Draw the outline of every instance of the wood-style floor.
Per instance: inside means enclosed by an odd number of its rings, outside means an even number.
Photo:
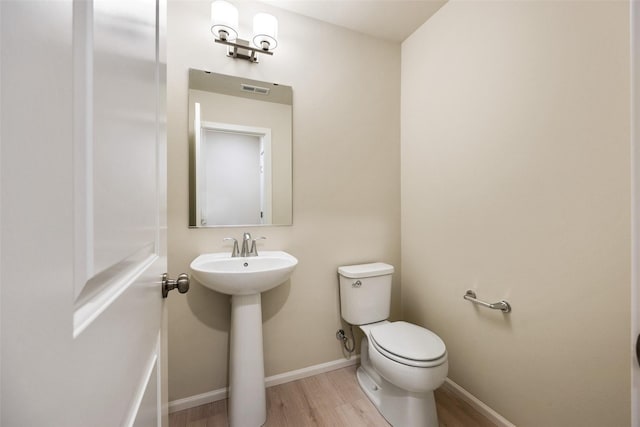
[[[304,427],[311,426],[344,427],[374,426],[389,427],[389,425],[365,395],[358,385],[355,374],[356,365],[283,384],[267,388],[267,410],[268,414],[266,427]],[[496,427],[493,423],[476,411],[469,405],[450,392],[441,388],[435,391],[436,403],[440,427]],[[169,427],[219,427],[227,426],[226,400],[219,401],[170,414]]]

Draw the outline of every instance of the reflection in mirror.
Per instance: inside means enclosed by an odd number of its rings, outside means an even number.
[[[239,226],[244,225],[292,225],[292,87],[191,69],[189,75],[190,204],[189,227]]]

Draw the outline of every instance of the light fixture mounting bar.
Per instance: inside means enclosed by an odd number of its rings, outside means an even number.
[[[258,63],[258,58],[257,53],[269,55],[273,55],[273,52],[267,51],[253,47],[247,43],[248,44],[236,43],[223,40],[215,39],[213,40],[218,43],[229,46],[228,56],[235,58],[244,59],[248,60],[253,63]],[[241,38],[236,40],[241,41]]]

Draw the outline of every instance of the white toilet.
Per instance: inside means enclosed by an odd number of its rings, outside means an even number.
[[[360,327],[364,334],[361,344],[361,365],[357,370],[357,379],[363,390],[387,421],[395,427],[438,427],[438,422],[433,391],[443,383],[448,373],[448,364],[445,344],[436,334],[422,327],[405,322],[388,322],[389,315],[393,266],[383,262],[339,267],[341,315],[346,322]]]

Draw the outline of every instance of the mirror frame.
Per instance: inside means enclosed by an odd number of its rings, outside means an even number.
[[[188,132],[189,154],[189,228],[251,227],[278,226],[291,226],[293,221],[293,90],[291,86],[282,85],[195,69],[189,69],[188,100]],[[291,109],[289,124],[288,147],[284,150],[290,158],[284,160],[288,165],[288,170],[280,174],[285,176],[282,186],[284,190],[279,192],[286,198],[283,211],[285,220],[278,223],[212,224],[202,225],[197,223],[197,191],[198,159],[199,147],[196,147],[196,141],[194,129],[194,103],[192,92],[193,90],[243,98],[261,102],[271,102],[279,104],[289,105]],[[240,90],[241,85],[246,85],[269,89],[268,98],[264,94],[245,92]],[[247,123],[228,123],[232,126],[247,126]]]

